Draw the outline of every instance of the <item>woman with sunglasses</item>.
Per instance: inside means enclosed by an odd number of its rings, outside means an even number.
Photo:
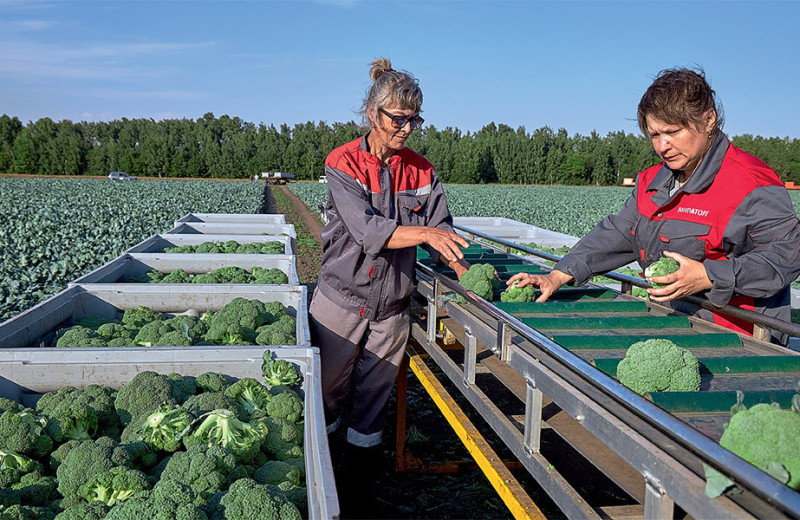
[[[369,130],[366,135],[336,149],[327,157],[325,168],[329,193],[325,208],[328,221],[321,234],[323,249],[318,282],[309,309],[312,343],[320,349],[323,398],[329,433],[340,430],[346,439],[344,451],[346,476],[337,474],[343,510],[356,501],[363,506],[380,460],[380,443],[386,415],[386,404],[398,372],[408,337],[410,324],[409,303],[415,280],[416,246],[425,246],[433,258],[454,269],[459,278],[468,268],[460,248],[469,244],[452,230],[452,220],[441,184],[432,166],[424,157],[405,147],[406,140],[424,121],[420,114],[423,96],[417,79],[409,73],[393,70],[388,58],[372,61],[370,75],[373,82],[362,104],[362,115]],[[335,446],[339,438],[330,435]]]

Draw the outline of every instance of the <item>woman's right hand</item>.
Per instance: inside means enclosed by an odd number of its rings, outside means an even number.
[[[541,293],[535,302],[545,302],[555,292],[562,286],[572,280],[572,276],[557,270],[553,270],[548,275],[535,275],[527,273],[516,273],[505,283],[509,286],[518,280],[518,287],[524,287],[530,285],[538,287]]]

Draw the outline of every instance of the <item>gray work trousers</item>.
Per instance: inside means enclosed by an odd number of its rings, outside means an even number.
[[[398,373],[410,331],[410,314],[408,308],[399,314],[383,320],[372,321],[342,309],[316,290],[309,308],[309,319],[312,344],[320,349],[322,390],[326,419],[330,431],[334,430],[343,420],[348,425],[347,441],[355,446],[368,447],[380,444],[386,417],[386,405]]]

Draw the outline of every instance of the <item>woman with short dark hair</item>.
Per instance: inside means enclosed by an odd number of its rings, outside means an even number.
[[[643,269],[664,256],[675,259],[680,267],[677,272],[652,279],[665,287],[648,289],[651,300],[703,318],[737,331],[752,334],[752,324],[679,300],[685,296],[703,292],[714,306],[733,305],[790,321],[790,284],[800,273],[800,224],[788,194],[777,174],[759,159],[733,146],[722,131],[722,110],[703,72],[681,68],[662,71],[643,95],[638,107],[638,122],[662,162],[640,173],[633,193],[619,213],[606,218],[576,244],[548,275],[514,275],[508,283],[520,279],[520,286],[532,284],[541,287],[540,301],[545,301],[564,283],[583,284],[595,275],[637,261]],[[785,344],[787,336],[773,331],[773,342]]]

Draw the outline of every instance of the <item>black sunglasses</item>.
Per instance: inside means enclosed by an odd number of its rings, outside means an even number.
[[[409,122],[412,130],[414,130],[422,126],[424,122],[423,118],[418,116],[411,118],[403,116],[394,115],[388,112],[382,108],[379,108],[379,111],[391,119],[393,127],[399,129],[403,128]]]

